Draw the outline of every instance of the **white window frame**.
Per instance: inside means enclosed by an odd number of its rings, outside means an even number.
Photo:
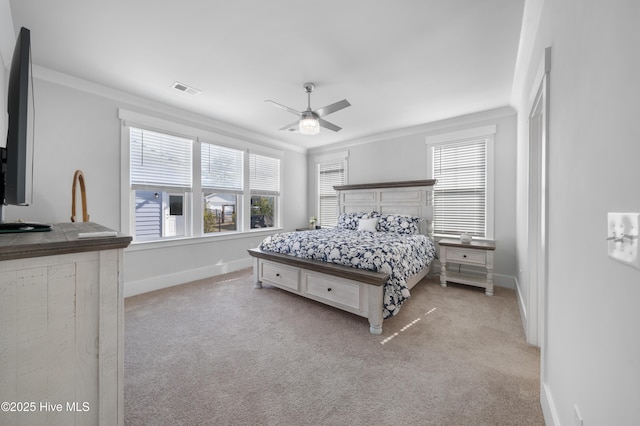
[[[251,153],[278,158],[280,162],[280,189],[283,183],[283,164],[284,152],[248,141],[201,128],[194,127],[141,113],[120,108],[117,115],[121,122],[121,180],[120,184],[121,230],[134,236],[132,246],[145,245],[150,248],[169,245],[188,244],[201,239],[221,239],[238,238],[244,235],[259,233],[270,233],[280,230],[280,208],[282,204],[283,190],[276,196],[276,208],[277,222],[274,218],[274,226],[269,228],[250,229],[250,215],[243,212],[250,206],[249,167],[249,157]],[[191,213],[186,225],[184,237],[156,239],[148,241],[135,241],[135,213],[133,207],[136,198],[130,184],[130,127],[134,127],[177,136],[194,140],[192,158],[193,164],[192,169],[193,175],[191,191],[185,200]],[[244,191],[242,197],[242,212],[238,212],[239,230],[234,232],[204,234],[203,229],[203,215],[194,213],[203,211],[204,207],[203,192],[201,182],[201,143],[207,143],[245,151],[244,172]]]
[[[237,233],[243,231],[242,222],[244,207],[244,194],[246,191],[246,184],[245,180],[246,170],[245,165],[248,160],[248,151],[240,148],[224,144],[206,141],[201,139],[197,149],[200,157],[198,161],[199,171],[200,192],[198,195],[202,203],[201,208],[203,212],[205,207],[204,196],[205,192],[210,192],[231,194],[236,196],[236,230],[224,232],[231,233]],[[242,160],[243,164],[242,177],[242,189],[216,189],[202,186],[202,172],[201,168],[202,156],[202,149],[204,144],[213,146],[232,149],[243,153]],[[201,215],[197,215],[198,226],[195,228],[201,230],[202,234],[206,236],[213,235],[221,235],[217,233],[208,233],[204,232],[204,217]]]
[[[126,158],[121,164],[122,170],[126,170],[126,177],[121,177],[122,185],[126,185],[126,190],[121,191],[121,207],[126,203],[130,211],[126,212],[122,211],[121,218],[123,224],[127,224],[125,231],[134,237],[134,241],[141,243],[162,241],[176,239],[182,239],[192,235],[193,201],[193,193],[195,186],[193,180],[194,172],[193,168],[195,159],[193,158],[196,139],[191,135],[177,132],[172,129],[164,130],[149,126],[133,125],[128,126],[123,126],[122,139],[122,143],[123,147],[121,153],[123,159]],[[189,140],[191,145],[191,185],[183,187],[173,187],[160,184],[137,185],[131,186],[131,154],[130,149],[131,147],[130,130],[133,126],[144,131],[150,131],[166,135],[173,136]],[[179,235],[171,236],[166,235],[164,227],[161,237],[150,239],[136,239],[136,213],[132,206],[134,206],[136,201],[136,190],[150,190],[160,192],[167,195],[183,195],[184,209],[184,223],[183,233]],[[126,152],[123,145],[126,144]],[[160,216],[164,216],[164,211]]]
[[[427,176],[434,179],[433,162],[433,147],[448,144],[458,143],[482,139],[486,139],[486,178],[485,233],[485,240],[494,240],[494,206],[495,202],[494,191],[494,142],[496,130],[496,125],[485,126],[445,133],[426,137],[427,153]],[[458,235],[453,235],[435,234],[435,238],[448,237],[458,237]]]
[[[252,151],[247,156],[245,167],[247,179],[247,186],[245,191],[248,195],[247,205],[251,210],[251,199],[253,195],[257,196],[274,197],[274,203],[273,207],[274,211],[273,226],[268,228],[253,228],[256,229],[268,229],[279,228],[281,215],[280,208],[281,203],[280,199],[282,191],[282,176],[283,174],[282,159],[259,151]],[[267,190],[253,189],[251,186],[250,171],[252,155],[255,155],[279,160],[279,181],[277,190]],[[251,229],[251,213],[250,211],[245,223],[249,222],[245,229]]]
[[[343,174],[344,180],[343,184],[348,184],[348,163],[349,151],[345,151],[342,152],[316,156],[314,159],[315,165],[315,204],[313,210],[318,224],[322,224],[322,220],[320,212],[320,165],[325,164],[343,162]]]

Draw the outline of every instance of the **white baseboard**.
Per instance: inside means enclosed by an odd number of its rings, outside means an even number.
[[[212,265],[204,268],[194,269],[166,275],[153,277],[136,281],[127,282],[125,277],[124,290],[124,298],[178,285],[210,277],[250,267],[253,265],[251,258],[247,258],[218,265]]]
[[[253,265],[251,258],[234,261],[219,265],[212,265],[205,268],[194,269],[171,274],[153,277],[135,281],[127,281],[125,276],[124,291],[124,298],[182,284],[201,279],[250,267]],[[494,274],[494,285],[501,287],[513,289],[518,293],[516,278],[511,276],[499,274]],[[439,275],[439,266],[435,266],[433,271],[434,275]],[[469,270],[464,273],[472,273]]]
[[[494,273],[493,280],[495,285],[500,287],[507,288],[514,290],[516,289],[516,278],[511,276],[499,274]]]
[[[539,342],[532,339],[530,328],[528,311],[528,307],[525,303],[523,295],[522,289],[518,280],[516,278],[516,295],[517,303],[523,328],[525,334],[525,338],[528,344],[536,346],[540,346]]]
[[[524,302],[522,292],[519,281],[515,277],[516,289],[515,287],[517,303],[519,310],[522,324],[526,335],[527,333],[527,308]]]
[[[547,385],[541,379],[541,391],[540,400],[544,418],[545,420],[545,425],[549,426],[553,426],[560,425],[558,414],[552,397],[551,392]]]

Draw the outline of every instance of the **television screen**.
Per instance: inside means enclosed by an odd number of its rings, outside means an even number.
[[[30,59],[30,30],[21,27],[14,51],[11,64],[9,78],[7,110],[8,114],[8,127],[4,169],[4,203],[14,205],[29,205],[32,201],[33,134],[33,110]]]
[[[4,206],[8,204],[25,206],[31,204],[32,200],[33,170],[33,148],[34,110],[30,47],[30,31],[25,28],[21,28],[14,51],[10,68],[7,102],[8,120],[7,138],[6,147],[1,149],[0,190],[0,233],[51,231],[51,225],[46,224],[18,222],[8,224],[4,220]]]

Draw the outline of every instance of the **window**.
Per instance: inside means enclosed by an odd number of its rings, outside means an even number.
[[[203,196],[203,233],[239,231],[238,220],[238,213],[241,209],[244,183],[244,152],[239,150],[206,143],[201,143],[201,184]]]
[[[280,202],[281,152],[252,142],[176,123],[134,112],[119,109],[119,117],[122,121],[122,154],[123,174],[121,198],[123,229],[133,235],[136,242],[147,242],[245,232],[255,228],[266,228],[280,226],[278,210]],[[255,147],[261,154],[252,151]]]
[[[492,194],[492,152],[493,134],[487,136],[475,137],[453,140],[446,140],[446,136],[432,139],[430,144],[428,138],[430,162],[429,167],[432,177],[437,180],[433,193],[433,223],[435,235],[450,236],[458,236],[463,233],[468,233],[476,238],[485,239],[493,239]],[[468,136],[473,133],[464,131],[449,135],[451,138],[464,135]]]
[[[135,128],[130,129],[130,177],[131,187],[135,192],[135,235],[137,240],[145,240],[185,235],[186,223],[185,197],[192,191],[192,140],[174,136]]]
[[[257,228],[274,227],[277,223],[277,205],[276,201],[280,193],[280,161],[279,159],[256,154],[250,154],[250,181],[251,203],[251,217],[250,226],[252,229]]]
[[[325,227],[336,227],[338,218],[338,199],[337,192],[333,189],[334,185],[343,185],[345,180],[345,161],[336,162],[322,163],[318,164],[318,193],[319,197],[318,202],[318,210],[319,214],[318,221],[319,225]]]
[[[339,202],[337,193],[333,187],[339,185],[343,185],[347,183],[348,151],[347,151],[315,157],[316,169],[316,205],[317,225],[324,227],[336,227],[339,214],[338,208]]]

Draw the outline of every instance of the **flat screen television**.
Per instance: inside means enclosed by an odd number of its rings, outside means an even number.
[[[4,205],[26,206],[32,203],[33,176],[33,141],[34,117],[33,92],[31,65],[31,51],[30,30],[23,27],[18,35],[11,62],[7,92],[7,102],[8,122],[6,147],[1,149],[0,192],[0,199],[2,203],[2,213],[0,217],[0,232],[46,231],[50,229],[50,225],[34,223],[8,223],[4,221]]]

